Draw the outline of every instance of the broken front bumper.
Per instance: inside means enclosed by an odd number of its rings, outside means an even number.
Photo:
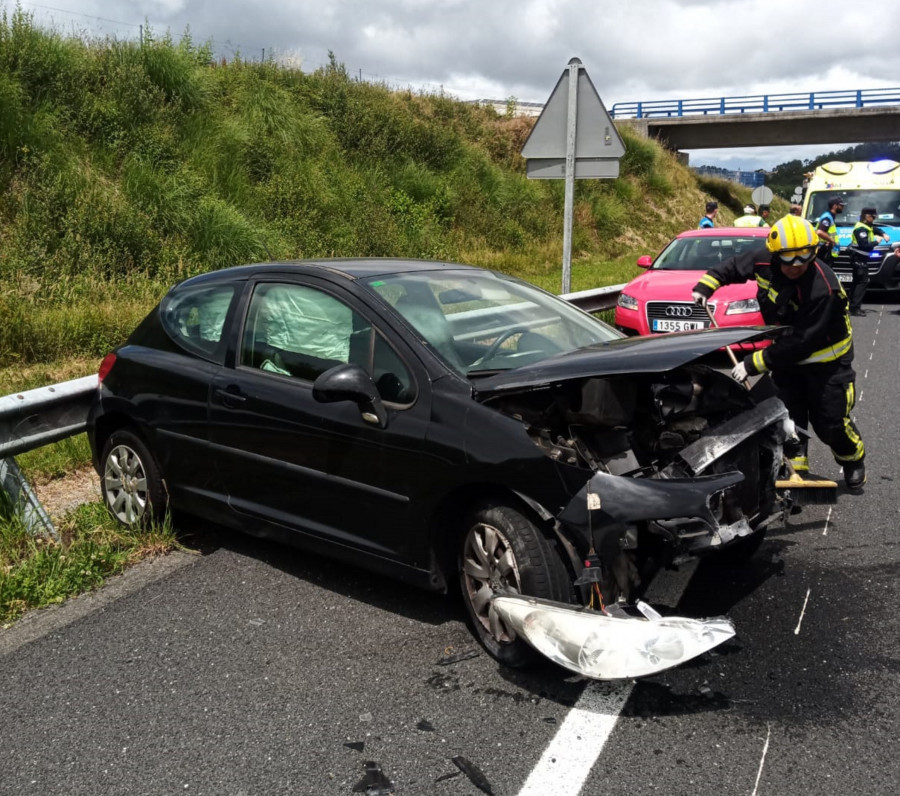
[[[726,501],[726,494],[744,480],[744,474],[737,471],[708,474],[713,463],[730,461],[729,454],[754,436],[759,436],[759,446],[768,446],[771,471],[759,473],[760,478],[773,486],[781,460],[788,414],[784,404],[778,398],[770,398],[717,427],[680,451],[677,464],[660,471],[660,478],[640,478],[596,472],[558,516],[559,521],[582,537],[586,548],[592,548],[602,557],[614,557],[622,548],[621,542],[629,527],[642,522],[650,523],[652,529],[669,537],[672,541],[689,539],[687,547],[691,553],[729,543],[734,539],[754,533],[749,522],[739,509],[737,500]],[[771,433],[763,435],[761,429],[770,429]],[[731,507],[729,511],[722,510],[726,503]]]
[[[732,499],[729,511],[724,509],[729,491],[735,490],[746,478],[742,472],[709,473],[714,463],[731,460],[729,454],[766,428],[773,430],[758,442],[770,448],[771,472],[760,472],[761,478],[774,483],[786,433],[787,410],[780,400],[772,397],[713,429],[680,452],[678,462],[660,473],[661,478],[636,478],[597,471],[557,517],[561,524],[582,537],[584,548],[597,552],[601,560],[613,561],[627,545],[628,530],[642,522],[692,554],[754,533],[749,522]],[[618,679],[650,675],[681,664],[734,637],[734,626],[728,618],[695,619],[683,617],[663,617],[642,601],[635,604],[641,616],[630,615],[614,604],[600,611],[518,595],[500,594],[493,598],[493,606],[509,628],[548,658],[570,670],[595,679]]]

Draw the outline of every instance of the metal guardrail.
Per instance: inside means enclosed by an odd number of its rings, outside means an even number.
[[[53,538],[58,538],[52,522],[15,461],[17,455],[86,431],[87,414],[98,384],[96,374],[7,396],[0,398],[0,484],[14,506],[22,511],[27,527],[34,532],[43,527]]]
[[[14,456],[84,432],[87,426],[87,415],[98,385],[97,375],[93,375],[0,397],[0,487],[23,513],[27,525],[34,533],[44,529],[54,538],[58,538],[52,522],[15,461]],[[586,312],[594,312],[611,309],[615,305],[624,284],[567,294],[560,296]]]
[[[900,88],[885,88],[764,95],[755,95],[714,98],[682,99],[615,103],[609,112],[612,118],[628,118],[679,117],[689,115],[714,115],[779,112],[795,110],[820,110],[832,108],[860,108],[872,106],[900,104]]]
[[[611,286],[561,295],[560,297],[587,312],[597,312],[611,309],[615,307],[620,293],[626,284],[620,284]]]

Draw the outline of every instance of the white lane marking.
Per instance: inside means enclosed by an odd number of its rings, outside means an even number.
[[[867,378],[868,374],[868,367],[865,371],[864,375],[864,379]]]
[[[517,796],[578,796],[597,759],[613,731],[619,715],[634,687],[634,683],[590,681],[560,727],[519,792]],[[645,592],[644,598],[647,602],[675,606],[680,600],[699,564],[699,560],[690,560],[675,570],[661,570]]]
[[[826,537],[828,530],[828,526],[830,519],[832,511],[832,506],[829,506],[824,526],[822,535]]]
[[[756,780],[751,796],[757,796],[759,783],[760,781],[769,745],[771,733],[771,725],[767,725],[768,727],[767,734],[763,749]]]
[[[586,687],[576,704],[569,713],[528,778],[518,796],[578,796],[595,762],[612,732],[619,715],[633,688],[633,684],[591,682]]]
[[[808,589],[804,601],[798,622],[794,632],[795,636],[799,634],[801,626],[805,613],[805,612],[810,595],[812,589]]]

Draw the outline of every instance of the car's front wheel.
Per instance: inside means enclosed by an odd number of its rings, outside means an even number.
[[[509,667],[521,667],[533,661],[538,656],[529,645],[508,628],[494,608],[491,599],[495,593],[503,591],[567,602],[571,589],[568,574],[560,558],[536,525],[518,509],[502,503],[486,502],[476,507],[466,521],[459,555],[459,573],[463,597],[474,633],[485,648],[496,660]]]
[[[158,464],[143,440],[133,432],[123,429],[113,433],[105,444],[101,459],[101,489],[105,504],[112,517],[126,527],[145,528],[163,517],[167,506],[167,495]]]

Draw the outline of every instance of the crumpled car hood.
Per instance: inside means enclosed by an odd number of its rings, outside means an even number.
[[[726,346],[754,342],[775,336],[780,330],[773,327],[730,327],[650,336],[625,338],[584,348],[549,358],[533,364],[472,380],[478,397],[524,390],[562,381],[593,376],[605,376],[668,371],[690,363]]]

